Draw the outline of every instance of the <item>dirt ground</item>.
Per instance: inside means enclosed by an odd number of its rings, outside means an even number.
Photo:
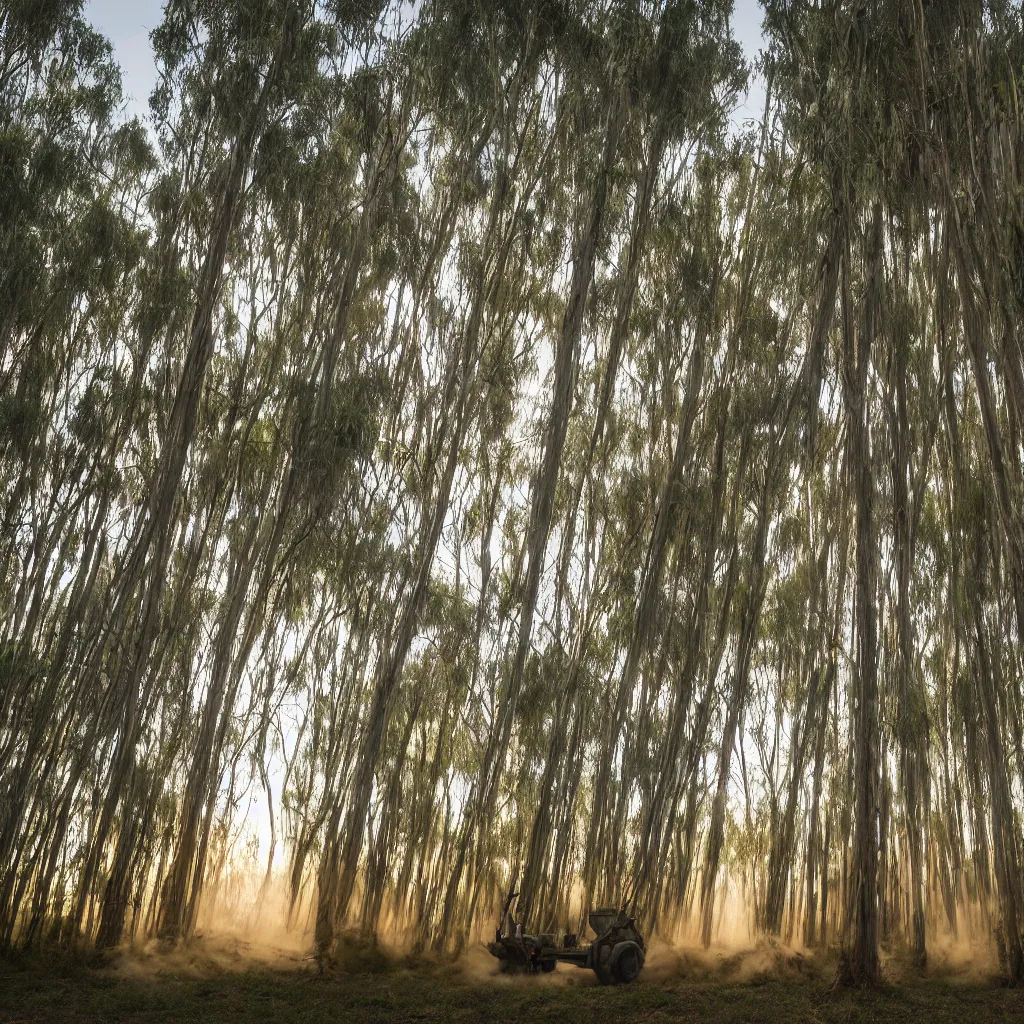
[[[169,953],[151,948],[119,954],[101,962],[29,958],[0,962],[0,1023],[15,1024],[77,1022],[291,1022],[490,1022],[616,1022],[807,1022],[813,1024],[888,1022],[977,1024],[1024,1020],[1024,991],[1008,990],[976,963],[936,955],[930,978],[910,978],[894,957],[887,965],[888,984],[872,993],[833,989],[834,964],[768,944],[741,951],[694,952],[663,947],[652,949],[640,982],[619,988],[599,986],[591,973],[562,964],[551,976],[508,978],[494,975],[493,962],[482,949],[474,949],[454,965],[411,963],[379,951],[355,949],[339,969],[322,975],[300,951],[265,948],[235,940],[198,944]]]

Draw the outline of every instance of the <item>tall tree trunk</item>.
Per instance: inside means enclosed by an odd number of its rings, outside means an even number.
[[[872,343],[879,330],[881,274],[881,209],[875,205],[867,247],[867,269],[862,323],[854,325],[849,292],[849,246],[843,272],[844,392],[848,426],[848,464],[856,510],[856,558],[855,615],[856,641],[853,700],[854,728],[854,828],[846,946],[840,979],[855,985],[875,985],[881,980],[878,946],[879,760],[879,700],[877,666],[876,579],[877,555],[874,520],[874,484],[870,446],[868,381]]]

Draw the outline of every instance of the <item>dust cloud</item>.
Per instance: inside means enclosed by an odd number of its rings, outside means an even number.
[[[284,875],[256,879],[234,871],[207,892],[200,909],[196,936],[173,947],[155,937],[125,945],[112,954],[108,966],[117,973],[136,978],[169,975],[203,976],[260,968],[282,971],[318,971],[314,954],[313,917],[310,893],[291,908]],[[770,980],[827,981],[836,976],[838,949],[811,949],[756,934],[742,901],[725,898],[710,947],[704,948],[692,927],[682,926],[674,935],[650,937],[641,981],[648,983],[759,984]],[[340,936],[330,970],[340,974],[383,974],[403,970],[437,970],[456,983],[546,987],[598,985],[594,972],[561,962],[553,972],[527,976],[502,973],[482,940],[492,935],[493,923],[489,918],[479,920],[474,939],[459,956],[443,958],[414,951],[414,934],[409,922],[385,921],[376,940],[353,931]],[[972,928],[972,939],[942,934],[929,941],[926,979],[984,985],[999,976],[995,946],[979,937],[983,932]],[[897,947],[882,951],[883,974],[887,982],[898,984],[921,978],[906,951]]]

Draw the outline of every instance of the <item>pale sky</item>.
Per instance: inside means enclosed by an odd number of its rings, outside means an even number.
[[[148,99],[157,78],[148,34],[161,20],[163,0],[85,0],[85,18],[109,39],[122,70],[124,90],[130,112],[144,117],[148,108]],[[753,61],[761,45],[762,12],[759,0],[734,0],[733,28],[737,39],[743,47],[748,60]],[[752,83],[750,94],[737,112],[738,120],[760,117],[762,110],[764,94],[760,81]]]
[[[97,30],[107,37],[113,47],[115,57],[122,69],[123,85],[130,112],[144,116],[148,109],[148,98],[156,83],[156,74],[149,34],[160,22],[162,17],[163,0],[85,0],[84,17]]]

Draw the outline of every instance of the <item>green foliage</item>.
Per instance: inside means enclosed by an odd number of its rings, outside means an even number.
[[[346,928],[393,929],[435,949],[465,943],[511,872],[531,880],[531,913],[564,926],[586,900],[622,900],[666,933],[696,913],[712,939],[722,878],[753,904],[752,927],[830,943],[849,938],[841,894],[869,890],[895,944],[969,921],[989,921],[1012,967],[1021,896],[1021,635],[1024,598],[1021,443],[1024,377],[1017,339],[1024,257],[1017,82],[1024,32],[1014,5],[765,2],[765,121],[738,131],[733,107],[748,78],[725,0],[429,0],[171,0],[152,38],[160,77],[146,122],[125,120],[118,68],[80,3],[18,1],[0,14],[0,947],[195,932],[237,848],[246,864],[269,858],[245,818],[246,800],[269,801],[297,912],[317,921],[320,953],[344,953]],[[886,851],[859,891],[853,836]]]

